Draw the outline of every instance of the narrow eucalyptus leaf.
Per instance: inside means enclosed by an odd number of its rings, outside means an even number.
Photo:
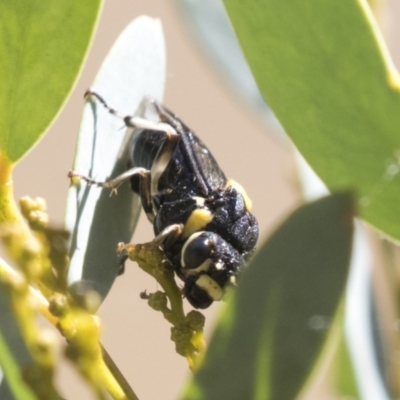
[[[270,123],[276,123],[261,94],[238,42],[223,4],[223,0],[204,0],[200,1],[182,0],[175,0],[188,29],[193,35],[196,41],[204,52],[210,59],[216,67],[216,72],[218,72],[223,81],[252,108],[257,110]],[[274,131],[282,135],[281,128]]]
[[[24,368],[32,367],[34,362],[21,336],[18,325],[10,309],[8,298],[4,292],[4,288],[0,285],[0,364],[3,374],[3,378],[0,385],[0,398],[3,400],[35,400],[36,397],[24,381],[21,374]]]
[[[116,253],[117,243],[130,241],[139,215],[140,205],[138,197],[131,191],[129,182],[119,188],[117,194],[111,195],[110,191],[82,182],[72,184],[68,194],[66,218],[66,228],[71,232],[71,236],[69,281],[74,287],[73,293],[96,291],[102,299],[107,295],[118,273],[119,259]],[[165,46],[161,25],[158,20],[143,16],[136,19],[127,27],[117,40],[103,64],[91,89],[101,94],[110,105],[122,113],[128,115],[138,114],[143,111],[139,106],[145,96],[151,96],[161,101],[165,78]],[[100,104],[92,98],[85,102],[73,170],[101,181],[108,180],[117,176],[127,169],[129,140],[132,134],[131,130],[126,130],[122,120],[112,115]]]

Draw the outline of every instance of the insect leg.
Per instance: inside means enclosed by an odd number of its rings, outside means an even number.
[[[85,98],[92,96],[96,98],[110,113],[123,120],[127,127],[134,128],[157,131],[161,131],[165,132],[170,135],[177,134],[174,128],[170,124],[162,122],[154,122],[144,118],[132,116],[127,116],[122,114],[114,108],[110,107],[104,99],[97,93],[90,90],[85,91]],[[146,99],[147,104],[155,102],[153,100]]]
[[[153,240],[153,242],[157,245],[172,246],[175,242],[181,235],[184,227],[183,224],[172,224],[159,233]]]
[[[165,139],[158,151],[151,168],[151,178],[152,176],[151,185],[151,194],[153,195],[158,192],[158,187],[159,179],[166,169],[172,157],[180,138],[178,134],[174,131],[168,130],[170,131],[165,131],[166,135]],[[168,125],[167,123],[163,125]]]
[[[150,190],[151,182],[150,172],[144,168],[137,167],[128,170],[123,173],[115,178],[109,181],[104,182],[98,181],[74,171],[70,171],[68,175],[69,178],[77,177],[82,179],[91,184],[96,185],[100,187],[111,189],[111,194],[117,192],[118,187],[133,176],[138,175],[140,184],[140,195],[142,206],[150,222],[152,223],[154,219],[154,215],[152,203],[151,198],[151,194]]]
[[[124,274],[125,270],[125,262],[129,259],[128,255],[124,255],[120,258],[119,262],[118,267],[118,276]]]
[[[116,110],[108,105],[104,99],[100,95],[95,92],[89,90],[85,93],[85,97],[92,96],[96,98],[110,113],[122,119],[127,127],[135,129],[136,128],[145,130],[158,131],[164,132],[166,136],[163,143],[159,149],[151,168],[151,177],[150,190],[148,194],[146,194],[150,199],[146,204],[151,204],[151,196],[158,193],[158,184],[161,176],[167,167],[173,155],[173,153],[179,141],[180,136],[172,125],[167,122],[154,122],[140,117],[124,116]],[[146,99],[147,104],[153,104],[160,117],[162,117],[163,107],[153,99]],[[151,212],[151,218],[147,212],[142,197],[142,203],[149,219],[152,223],[154,211]],[[115,180],[119,187],[118,177]],[[130,172],[120,175],[122,177]],[[116,189],[111,186],[112,191]],[[128,176],[129,179],[133,174]],[[123,182],[126,178],[122,178]],[[143,191],[141,191],[141,197]]]

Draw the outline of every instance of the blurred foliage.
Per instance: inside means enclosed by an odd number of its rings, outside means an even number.
[[[295,399],[300,392],[319,359],[328,334],[336,327],[333,321],[345,288],[351,252],[353,206],[351,197],[347,194],[336,194],[300,208],[275,232],[259,251],[241,277],[238,288],[232,294],[224,310],[201,369],[197,373],[184,399],[218,399],[225,398],[248,399]]]

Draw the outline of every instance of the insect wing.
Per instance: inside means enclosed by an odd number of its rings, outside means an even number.
[[[216,190],[225,186],[227,179],[217,162],[205,144],[198,138],[196,134],[192,131],[172,112],[160,103],[156,103],[155,106],[160,116],[161,120],[168,123],[175,128],[175,129],[180,136],[182,141],[181,145],[181,149],[193,173],[196,177],[196,181],[204,194],[206,196],[212,191]]]
[[[209,189],[209,190],[213,191],[225,186],[227,179],[224,173],[219,166],[217,162],[213,156],[210,151],[205,145],[193,132],[189,131],[187,135],[190,141],[192,151],[198,170]],[[185,130],[189,128],[184,126]]]

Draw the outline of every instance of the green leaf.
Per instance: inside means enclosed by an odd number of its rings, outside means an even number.
[[[47,130],[61,108],[73,86],[83,62],[98,16],[101,0],[80,1],[76,0],[63,1],[45,0],[1,0],[0,5],[1,19],[0,32],[0,151],[12,162],[19,160]]]
[[[338,397],[347,398],[351,398],[356,399],[360,398],[353,367],[350,356],[348,346],[346,342],[344,333],[344,329],[342,329],[340,337],[340,341],[338,349],[335,356],[334,365],[335,370],[333,374],[334,382],[334,386],[336,390]]]
[[[71,185],[68,195],[66,218],[66,227],[71,233],[69,282],[74,283],[78,292],[86,288],[96,290],[104,300],[118,273],[120,259],[115,252],[118,242],[129,242],[135,228],[140,209],[140,200],[133,193],[128,182],[118,188],[118,194],[110,196],[110,190],[98,188],[81,181],[79,185]],[[163,95],[166,67],[164,38],[162,28],[159,20],[143,16],[134,20],[119,37],[105,60],[96,78],[92,89],[101,95],[108,104],[125,115],[142,114],[144,110],[140,106],[144,97],[149,95],[161,101]],[[129,145],[133,130],[121,131],[125,126],[122,120],[111,114],[98,102],[93,99],[85,103],[78,140],[76,157],[72,168],[82,174],[90,176],[99,181],[110,180],[127,170]]]
[[[298,210],[278,229],[257,254],[243,275],[224,311],[201,368],[196,374],[183,399],[279,399],[294,399],[305,383],[321,353],[326,338],[344,292],[350,257],[353,227],[352,218],[352,199],[348,194],[336,194],[305,206]]]
[[[317,394],[321,395],[322,389],[325,396],[340,399],[357,399],[362,398],[359,393],[355,377],[354,370],[350,357],[347,344],[345,338],[345,327],[344,320],[345,302],[341,300],[341,304],[334,320],[330,328],[329,334],[325,341],[319,360],[314,364],[314,368],[303,388],[299,398],[302,399],[314,398]],[[370,391],[371,396],[374,397]]]
[[[346,187],[355,187],[361,196],[360,207],[361,216],[387,234],[400,240],[400,225],[394,216],[400,213],[400,162],[400,114],[399,77],[393,66],[366,1],[350,0],[333,1],[329,0],[295,0],[291,1],[271,0],[225,0],[226,7],[244,52],[263,95],[288,134],[306,159],[331,190]]]

